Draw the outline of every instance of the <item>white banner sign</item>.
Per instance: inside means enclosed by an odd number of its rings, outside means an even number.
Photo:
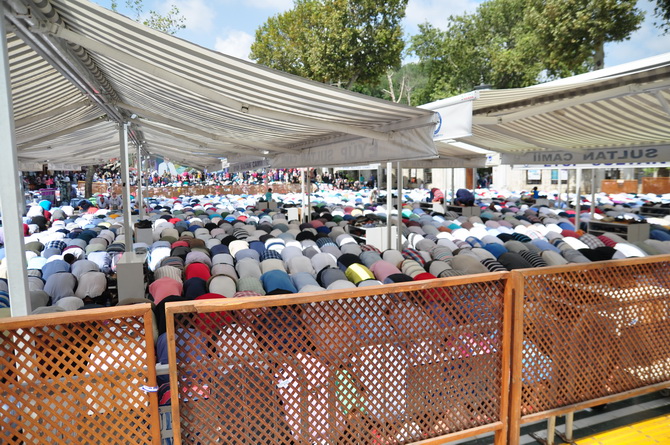
[[[263,160],[258,160],[240,163],[230,164],[228,168],[229,172],[239,172],[259,170],[264,168],[268,168],[270,165],[268,159],[261,159]]]
[[[441,156],[443,157],[427,160],[421,160],[401,162],[401,167],[404,168],[478,168],[486,166],[484,157],[465,158],[447,157]]]
[[[355,170],[376,170],[381,165],[378,163],[374,164],[370,164],[353,166],[341,166],[333,167],[334,170],[342,170],[346,171]]]
[[[23,171],[42,171],[43,167],[44,164],[40,162],[25,162],[19,161],[18,165],[20,170]]]
[[[80,171],[81,169],[81,165],[77,164],[57,163],[48,163],[48,168],[49,170],[58,171]]]
[[[473,104],[472,99],[464,102],[433,110],[439,114],[440,119],[434,131],[433,138],[435,141],[446,140],[454,140],[458,138],[472,136],[472,116]]]
[[[523,165],[513,165],[514,169],[528,170],[540,168],[545,169],[552,169],[571,170],[579,168],[582,169],[607,169],[630,168],[651,168],[670,167],[670,163],[659,162],[657,163],[629,163],[607,164],[554,164],[532,165],[527,164]]]
[[[502,153],[501,158],[502,164],[519,166],[530,165],[559,166],[569,166],[573,164],[587,164],[591,166],[611,166],[615,168],[626,164],[643,163],[670,162],[670,147],[651,147],[647,148],[634,148],[600,149],[589,150],[582,152],[558,151],[551,151],[531,152],[520,154],[514,154]]]
[[[501,165],[501,155],[502,154],[493,152],[486,155],[486,167],[492,167]]]
[[[387,140],[381,140],[366,138],[359,138],[345,141],[339,140],[330,143],[326,142],[320,146],[304,150],[298,154],[279,154],[270,161],[273,168],[328,167],[334,166],[361,165],[382,162],[437,157],[437,151],[429,130],[425,127],[414,129],[404,130],[396,132]]]

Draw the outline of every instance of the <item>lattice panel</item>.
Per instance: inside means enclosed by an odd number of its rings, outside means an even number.
[[[524,296],[522,391],[522,415],[529,414],[598,398],[670,380],[670,262],[643,264],[609,265],[605,267],[543,275],[529,275],[525,277]]]
[[[148,383],[147,370],[149,366],[155,367],[155,357],[147,358],[143,316],[137,316],[54,325],[42,327],[10,329],[0,332],[0,444],[26,444],[63,443],[82,444],[105,443],[150,443],[155,439],[152,435],[151,422],[159,422],[150,415],[149,396],[139,388]]]
[[[178,365],[179,393],[182,440],[186,443],[267,444],[347,444],[408,443],[492,423],[501,420],[503,309],[504,280],[451,287],[282,306],[219,312],[175,314],[175,337]]]

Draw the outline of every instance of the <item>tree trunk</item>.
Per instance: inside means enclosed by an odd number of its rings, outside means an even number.
[[[347,91],[348,90],[351,90],[359,76],[360,73],[357,72],[350,78],[346,86]]]
[[[595,185],[591,180],[592,176],[592,169],[585,169],[583,171],[581,185],[581,195],[588,195],[592,193]]]
[[[85,189],[84,194],[84,198],[90,198],[93,194],[92,188],[94,173],[98,169],[99,165],[89,165],[86,168]]]
[[[382,90],[382,91],[387,93],[390,97],[392,102],[396,103],[396,99],[395,92],[393,82],[393,72],[389,70],[387,73],[387,78],[389,85],[389,89],[387,90]]]
[[[594,57],[594,64],[595,70],[598,70],[604,68],[604,60],[605,56],[604,49],[604,42],[601,42],[596,45]]]

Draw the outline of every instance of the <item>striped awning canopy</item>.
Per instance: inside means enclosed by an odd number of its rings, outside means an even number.
[[[525,88],[496,90],[492,89],[476,91],[421,106],[439,112],[444,122],[444,116],[460,116],[463,121],[455,123],[453,117],[440,139],[458,141],[501,153],[503,164],[581,164],[586,163],[670,161],[670,53],[661,55],[585,74]]]
[[[130,140],[146,154],[156,155],[192,167],[220,169],[221,158],[232,157],[266,158],[271,166],[298,167],[335,165],[433,157],[438,156],[432,138],[436,117],[433,112],[376,99],[283,73],[225,55],[151,29],[117,13],[85,0],[18,0],[5,3],[11,90],[13,103],[15,133],[20,165],[30,166],[40,162],[54,165],[97,164],[119,156],[120,130],[125,122],[130,122]]]

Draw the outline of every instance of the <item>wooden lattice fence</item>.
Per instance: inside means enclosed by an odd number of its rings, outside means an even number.
[[[33,444],[56,443],[86,444],[99,443],[160,443],[157,397],[154,392],[144,392],[143,387],[156,387],[154,347],[152,329],[152,316],[150,304],[14,318],[0,321],[0,444]]]

